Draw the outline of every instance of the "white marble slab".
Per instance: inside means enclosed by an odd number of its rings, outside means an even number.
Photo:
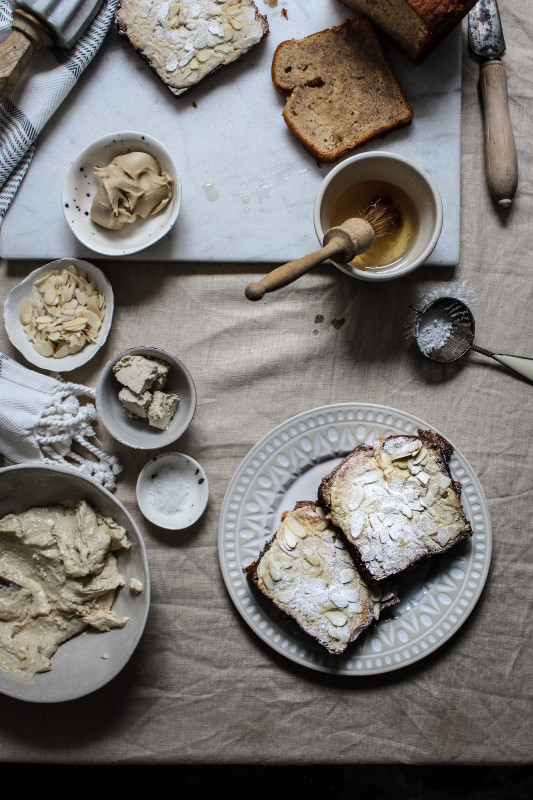
[[[272,8],[257,0],[258,9],[268,16],[271,33],[239,62],[224,68],[189,93],[175,98],[126,42],[112,28],[99,53],[40,136],[34,159],[1,228],[0,253],[6,259],[104,258],[78,243],[66,223],[61,206],[62,183],[71,159],[92,140],[115,130],[138,130],[158,138],[171,153],[182,171],[183,201],[177,224],[165,239],[128,260],[282,263],[316,249],[317,241],[312,221],[312,206],[317,189],[331,165],[318,165],[288,130],[282,118],[284,99],[271,84],[270,67],[274,48],[284,39],[301,37],[344,21],[352,13],[337,0],[312,4],[307,0],[288,0]],[[444,225],[439,243],[427,264],[455,265],[459,257],[461,71],[461,32],[459,27],[419,66],[415,66],[392,45],[387,45],[388,54],[416,114],[410,126],[366,145],[362,150],[382,149],[397,152],[418,162],[432,175],[443,197]]]

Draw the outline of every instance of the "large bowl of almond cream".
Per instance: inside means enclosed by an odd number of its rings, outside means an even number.
[[[102,687],[119,673],[132,656],[142,636],[150,604],[150,580],[145,546],[138,527],[125,507],[96,481],[73,469],[43,465],[16,465],[0,469],[0,692],[18,699],[42,703],[64,702],[84,696]]]

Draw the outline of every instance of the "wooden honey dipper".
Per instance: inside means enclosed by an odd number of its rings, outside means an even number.
[[[366,252],[371,248],[375,240],[396,233],[404,223],[401,213],[392,203],[389,197],[375,197],[359,217],[348,219],[340,225],[327,230],[324,236],[322,248],[312,253],[273,269],[261,281],[249,283],[245,290],[246,297],[253,301],[262,299],[265,293],[273,291],[291,283],[325,260],[332,259],[346,264],[356,256]]]

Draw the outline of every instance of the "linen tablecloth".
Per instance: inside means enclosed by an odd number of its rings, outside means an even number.
[[[210,501],[201,520],[185,532],[169,534],[144,520],[135,502],[135,481],[148,456],[117,445],[100,427],[101,447],[118,456],[124,466],[116,493],[137,520],[146,542],[152,582],[152,604],[144,634],[130,662],[111,683],[90,696],[64,704],[39,706],[0,696],[0,759],[7,762],[165,764],[527,763],[531,760],[533,647],[531,617],[533,574],[532,506],[533,502],[533,386],[482,355],[471,353],[457,364],[444,367],[421,357],[411,337],[409,307],[438,294],[458,294],[469,302],[476,318],[476,342],[499,352],[533,356],[532,317],[533,298],[531,177],[533,161],[530,143],[533,31],[529,0],[500,3],[506,39],[510,110],[519,158],[519,188],[511,211],[498,211],[485,183],[477,62],[468,55],[464,29],[461,216],[461,254],[458,268],[422,268],[407,278],[375,285],[354,280],[327,264],[256,304],[244,299],[245,284],[263,272],[261,266],[95,262],[104,269],[115,291],[115,317],[107,343],[93,360],[75,372],[74,380],[93,386],[107,360],[130,346],[152,344],[174,352],[187,365],[197,385],[198,407],[191,426],[174,448],[195,457],[208,472]],[[338,677],[298,666],[266,646],[237,614],[221,576],[217,544],[219,518],[225,493],[235,469],[258,440],[289,417],[318,406],[349,401],[382,404],[414,414],[445,434],[463,452],[480,479],[490,507],[493,535],[492,564],[482,596],[465,624],[447,643],[415,664],[377,677]],[[1,266],[2,297],[37,264],[5,261]],[[19,358],[1,329],[1,351]]]

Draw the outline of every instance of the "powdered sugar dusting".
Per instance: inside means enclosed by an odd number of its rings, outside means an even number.
[[[465,280],[461,282],[454,282],[445,284],[445,291],[443,291],[443,285],[439,284],[429,289],[421,290],[410,304],[412,308],[422,311],[433,302],[442,297],[453,297],[463,302],[468,306],[472,306],[476,304],[477,298],[472,287],[469,286]],[[404,330],[405,338],[409,341],[416,341],[419,318],[415,311],[410,311],[404,325]],[[442,324],[438,323],[438,333],[433,332],[433,339],[440,343],[441,347],[446,341],[441,341],[445,334]],[[432,335],[429,330],[426,335],[430,340]],[[431,352],[431,349],[423,350],[424,353]]]
[[[421,318],[417,334],[417,342],[423,354],[429,355],[441,349],[447,342],[453,330],[453,324],[448,314],[440,309],[435,309],[430,312],[428,312]]]

